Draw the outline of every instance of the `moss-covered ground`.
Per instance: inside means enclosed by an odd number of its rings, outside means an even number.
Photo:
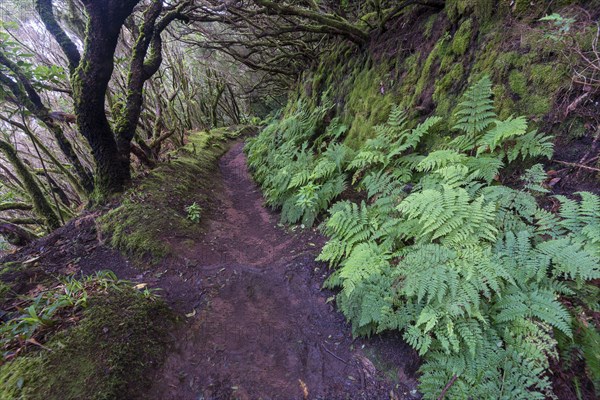
[[[47,400],[90,399],[135,399],[139,388],[143,388],[148,382],[147,370],[162,360],[165,347],[165,336],[172,320],[169,309],[162,300],[146,298],[133,288],[123,288],[100,295],[95,295],[88,300],[90,304],[77,324],[57,333],[42,347],[35,347],[0,366],[0,398],[6,400],[16,399]]]

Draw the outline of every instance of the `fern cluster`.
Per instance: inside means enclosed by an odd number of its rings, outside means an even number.
[[[539,207],[536,197],[547,192],[543,167],[537,163],[522,175],[522,190],[500,185],[497,178],[508,164],[516,160],[552,156],[551,138],[529,129],[526,119],[519,117],[498,121],[491,98],[491,82],[486,77],[470,88],[459,105],[454,138],[444,145],[425,152],[421,141],[440,120],[434,116],[413,129],[408,129],[401,109],[393,109],[387,122],[374,128],[374,136],[355,154],[333,139],[320,152],[295,134],[280,130],[290,123],[286,121],[269,128],[249,145],[251,163],[271,205],[282,206],[285,221],[312,223],[315,213],[329,208],[329,217],[322,225],[323,232],[330,238],[318,258],[335,268],[325,285],[340,288],[336,304],[351,322],[356,335],[368,335],[388,330],[400,330],[406,341],[424,357],[420,385],[425,399],[436,399],[452,379],[446,398],[542,399],[553,396],[547,373],[550,359],[557,357],[557,338],[574,338],[573,319],[559,299],[591,290],[588,281],[600,278],[600,198],[590,193],[579,193],[580,201],[557,196],[561,206],[557,215]],[[358,203],[343,201],[328,205],[340,193],[348,179],[357,190],[364,190],[367,199]],[[311,219],[290,214],[289,198],[297,206],[312,207]],[[318,193],[324,185],[340,183],[330,196]],[[287,134],[292,138],[277,141]]]
[[[290,117],[272,122],[257,137],[250,139],[246,147],[249,164],[257,181],[263,188],[268,206],[281,209],[281,219],[283,223],[301,223],[306,226],[312,226],[317,216],[324,210],[345,190],[347,178],[345,171],[347,163],[352,157],[351,150],[336,140],[347,129],[335,119],[329,124],[324,133],[317,131],[331,105],[327,103],[312,110],[307,110],[305,104],[298,102],[298,112]],[[310,139],[318,135],[323,141],[316,143]]]

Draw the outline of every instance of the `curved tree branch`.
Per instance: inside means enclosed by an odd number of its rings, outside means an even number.
[[[67,58],[69,64],[69,68],[71,75],[80,64],[81,56],[77,47],[58,23],[54,15],[52,0],[36,0],[36,9],[46,28],[58,43]]]

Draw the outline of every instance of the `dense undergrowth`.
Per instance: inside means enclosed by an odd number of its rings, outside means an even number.
[[[336,119],[328,121],[331,105],[326,101],[316,108],[299,101],[283,118],[275,120],[246,145],[250,164],[270,206],[282,208],[282,222],[311,225],[325,209],[329,216],[321,226],[329,240],[318,259],[328,262],[334,271],[325,285],[340,288],[336,303],[352,324],[356,335],[368,335],[388,330],[401,330],[406,341],[423,356],[420,383],[425,399],[436,399],[446,387],[448,398],[542,399],[553,396],[548,365],[562,353],[562,362],[567,366],[574,346],[587,363],[586,372],[598,390],[600,382],[597,354],[598,334],[585,311],[598,311],[598,288],[588,282],[600,278],[600,197],[583,191],[572,198],[547,195],[547,174],[537,160],[551,157],[553,150],[551,138],[530,128],[525,117],[498,117],[493,109],[491,82],[486,76],[465,92],[454,116],[453,131],[442,134],[435,129],[442,118],[432,116],[410,130],[401,108],[393,108],[386,123],[374,126],[363,145],[354,150],[343,142],[347,128]],[[519,170],[525,170],[510,186],[499,183]],[[344,193],[362,200],[333,202]]]

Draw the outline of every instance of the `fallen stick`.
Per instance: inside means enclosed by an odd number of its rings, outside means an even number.
[[[576,167],[593,171],[598,172],[600,172],[600,169],[576,163],[561,161],[557,160],[553,160],[554,162],[565,165]]]
[[[447,392],[458,378],[458,377],[455,373],[451,379],[446,385],[442,391],[440,395],[437,399],[438,400],[443,400]]]
[[[321,347],[328,353],[337,359],[343,362],[343,363],[348,364],[348,362],[338,356],[328,349],[322,344],[321,343]]]

